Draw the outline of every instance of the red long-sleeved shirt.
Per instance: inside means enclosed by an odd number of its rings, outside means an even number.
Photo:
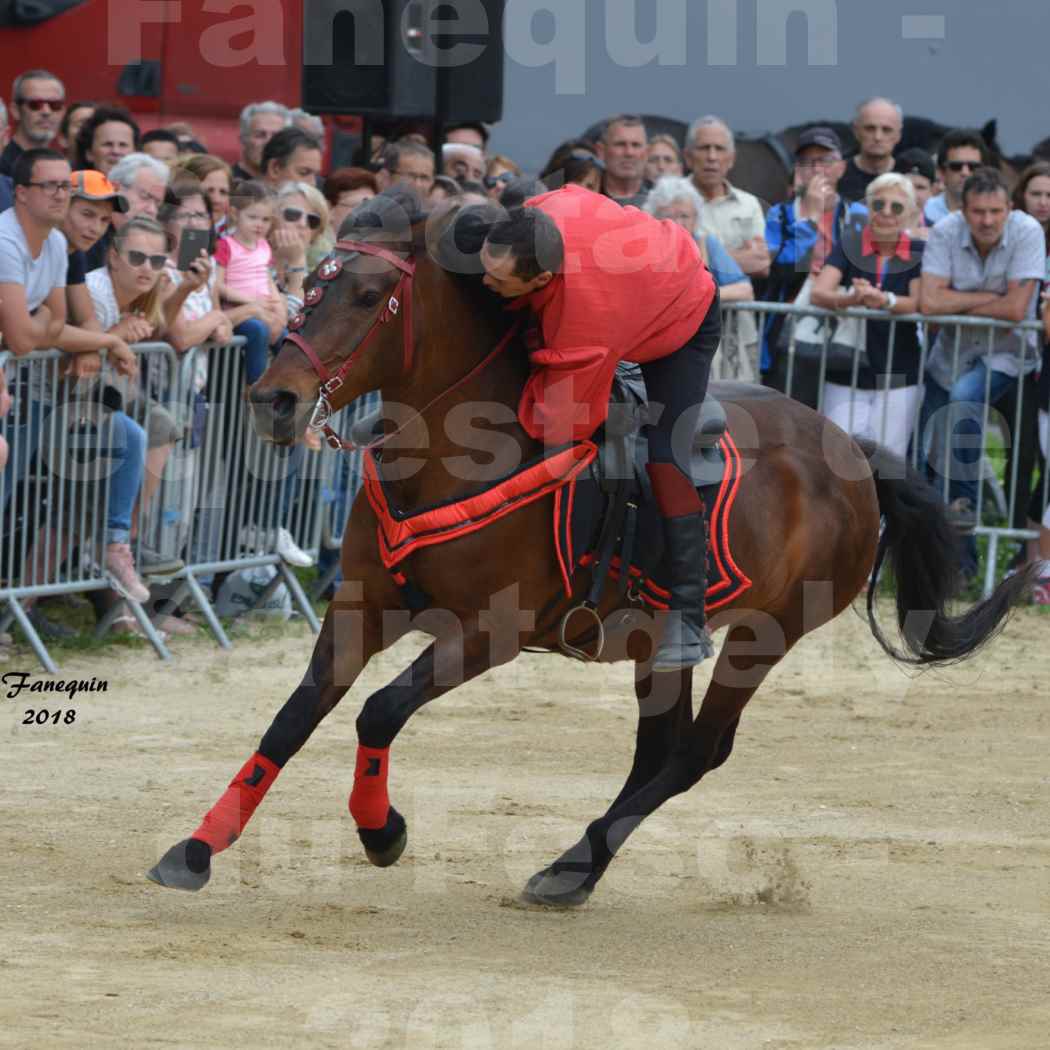
[[[530,308],[539,318],[543,348],[529,355],[534,366],[519,405],[518,418],[528,433],[550,445],[588,438],[605,419],[614,372],[620,360],[642,363],[676,352],[697,331],[713,300],[716,286],[690,233],[669,220],[658,220],[634,207],[626,207],[574,184],[528,200],[525,205],[541,209],[556,222],[565,244],[564,269],[545,288],[513,302],[511,309]]]

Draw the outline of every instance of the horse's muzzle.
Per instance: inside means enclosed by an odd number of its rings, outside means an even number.
[[[309,406],[304,406],[298,394],[288,389],[259,389],[258,384],[249,390],[249,400],[256,432],[261,439],[281,445],[292,444],[305,426]]]

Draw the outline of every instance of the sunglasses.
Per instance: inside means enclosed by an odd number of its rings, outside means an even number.
[[[59,100],[31,99],[22,98],[15,100],[19,106],[24,106],[32,111],[37,112],[43,110],[46,106],[52,113],[59,113],[65,106],[65,100]]]
[[[150,254],[137,250],[128,250],[124,256],[129,265],[133,268],[140,268],[148,261],[151,268],[155,271],[160,272],[164,267],[168,257],[164,254]]]
[[[513,173],[508,171],[496,176],[485,176],[483,180],[484,186],[488,189],[492,189],[498,185],[508,183],[516,177]]]
[[[960,173],[965,170],[974,171],[981,166],[979,162],[957,161],[950,161],[944,166],[953,173]]]
[[[301,209],[289,207],[282,210],[282,215],[284,220],[289,223],[296,223],[300,222],[305,214],[308,227],[312,230],[316,230],[320,228],[321,224],[321,217],[315,213],[306,213]]]
[[[895,216],[899,217],[903,215],[906,209],[904,204],[899,201],[888,201],[876,198],[871,203],[872,209],[877,213],[881,213],[887,209]]]

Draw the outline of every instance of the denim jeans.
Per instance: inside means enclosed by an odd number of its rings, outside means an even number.
[[[984,404],[987,384],[989,405],[993,406],[1017,380],[1008,374],[993,370],[989,371],[983,361],[978,361],[971,369],[958,377],[948,391],[928,375],[925,380],[925,395],[921,411],[921,432],[927,475],[940,492],[944,492],[944,478],[948,479],[948,503],[964,497],[974,509],[977,505],[983,442]],[[978,571],[977,545],[973,535],[967,535],[964,542],[964,574],[973,577]]]
[[[269,330],[267,325],[258,318],[250,318],[234,327],[234,334],[245,337],[246,341],[242,349],[244,360],[245,383],[253,385],[264,373],[269,363]]]
[[[928,375],[925,380],[925,395],[921,411],[921,433],[928,476],[943,490],[943,479],[948,478],[948,500],[953,501],[961,497],[968,498],[976,508],[982,446],[985,393],[988,385],[989,404],[993,406],[1017,381],[1015,377],[993,370],[989,372],[983,361],[978,361],[971,369],[957,377],[950,390],[946,390]]]
[[[98,476],[110,478],[109,506],[106,527],[106,542],[129,542],[133,508],[141,487],[145,469],[146,433],[142,427],[123,412],[106,412],[96,430],[87,438],[69,437],[69,450],[76,448],[112,461],[108,468]],[[28,401],[27,424],[11,429],[12,454],[3,473],[4,503],[10,501],[15,487],[29,474],[32,461],[44,438],[51,440],[49,417],[52,408],[40,401]],[[47,469],[62,469],[48,458]]]
[[[133,508],[140,491],[145,471],[146,433],[140,425],[121,411],[110,415],[109,456],[116,464],[110,475],[110,490],[106,537],[107,543],[129,543]]]

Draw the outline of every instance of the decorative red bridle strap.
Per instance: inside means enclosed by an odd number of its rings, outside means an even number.
[[[489,364],[505,351],[519,331],[522,323],[518,320],[489,354],[473,368],[450,387],[444,390],[395,430],[365,445],[359,446],[342,438],[326,423],[322,430],[329,446],[334,449],[349,452],[375,451],[399,434],[410,424],[424,416],[427,411],[442,399],[452,393],[482,372]]]
[[[415,263],[410,259],[403,259],[392,251],[376,245],[346,240],[335,243],[335,250],[348,253],[359,253],[377,257],[400,270],[402,274],[385,307],[364,337],[333,376],[307,340],[295,330],[304,326],[308,310],[318,303],[324,294],[323,288],[317,285],[308,292],[304,301],[304,309],[289,322],[290,333],[285,338],[303,352],[322,381],[321,397],[326,398],[342,385],[344,377],[381,325],[395,317],[404,302],[403,347],[403,370],[406,375],[411,369],[413,356],[412,304]],[[346,259],[333,254],[317,268],[317,276],[323,281],[332,281],[341,274]]]

